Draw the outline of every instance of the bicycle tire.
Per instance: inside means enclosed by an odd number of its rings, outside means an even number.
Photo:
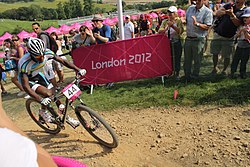
[[[61,130],[60,126],[58,124],[54,123],[42,123],[40,119],[39,121],[39,108],[40,110],[42,105],[34,99],[31,98],[26,100],[26,109],[28,113],[35,123],[44,130],[45,130],[45,132],[52,134],[58,134]]]
[[[80,105],[75,108],[76,115],[83,126],[88,132],[91,136],[92,136],[99,142],[103,145],[109,148],[116,148],[118,145],[118,139],[114,131],[107,122],[103,119],[101,115],[100,115],[96,112],[88,107],[86,106]],[[93,123],[97,123],[99,125],[97,125]],[[90,122],[89,120],[90,118]],[[105,140],[104,138],[105,136]]]

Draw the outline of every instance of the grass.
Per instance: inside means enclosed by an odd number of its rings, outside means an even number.
[[[19,31],[24,30],[30,32],[32,31],[31,24],[34,22],[32,21],[22,21],[6,19],[0,19],[0,36],[1,36],[6,32],[8,32],[12,34],[16,29],[21,30]],[[61,0],[63,1],[57,0],[53,1],[55,2],[49,2],[44,0],[38,1],[40,0],[36,0],[33,2],[26,3],[22,2],[15,3],[13,4],[9,4],[0,2],[0,11],[2,12],[6,10],[16,8],[23,7],[25,6],[26,7],[32,4],[35,4],[41,6],[39,7],[53,8],[57,8],[57,4],[60,2],[64,2],[68,0]],[[50,26],[59,27],[58,22],[57,20],[45,20],[42,22],[38,22],[42,24],[42,29],[46,29],[50,27]],[[103,8],[107,11],[111,11],[114,7],[115,8],[117,7],[112,4],[98,4],[94,3],[95,8],[96,7]]]
[[[41,7],[50,8],[57,8],[57,4],[60,2],[66,2],[69,0],[56,0],[52,2],[48,2],[47,0],[35,0],[32,2],[23,2],[23,1],[15,3],[11,3],[11,4],[0,2],[0,11],[3,12],[10,9],[16,9],[20,7],[27,7],[33,4],[37,5]]]
[[[6,32],[12,33],[15,29],[24,30],[30,32],[32,32],[32,29],[31,24],[35,21],[23,21],[15,20],[5,19],[1,19],[0,22],[0,36],[2,35]],[[42,29],[46,29],[50,27],[50,26],[59,27],[58,24],[57,20],[46,20],[38,23],[41,23]]]
[[[212,69],[212,60],[210,56],[206,56],[203,60],[201,71],[201,77],[197,80],[193,81],[190,83],[186,83],[182,80],[178,83],[174,78],[170,77],[164,79],[165,83],[163,85],[161,77],[159,77],[134,81],[127,81],[116,83],[113,87],[109,88],[102,86],[96,86],[92,95],[88,94],[87,90],[83,90],[81,97],[88,106],[97,111],[110,111],[124,108],[133,110],[157,107],[167,108],[176,105],[185,107],[186,106],[213,105],[222,107],[225,106],[238,106],[250,104],[250,78],[244,79],[233,79],[220,75],[213,76],[209,74]],[[10,94],[6,96],[3,96],[3,105],[5,110],[11,115],[15,115],[16,113],[25,111],[25,100],[22,98],[16,98],[17,89],[8,79],[8,84],[13,88],[7,87]],[[64,67],[67,81],[71,80],[74,73]],[[175,101],[173,97],[174,90],[178,90],[178,95]],[[248,71],[250,71],[250,67],[248,62]]]
[[[102,110],[106,111],[110,110],[126,108],[139,109],[153,107],[161,107],[166,108],[172,105],[188,106],[207,105],[216,105],[225,106],[242,105],[249,104],[250,91],[248,86],[250,83],[250,79],[243,80],[239,79],[237,80],[233,80],[220,76],[216,76],[210,81],[205,77],[199,80],[189,84],[181,83],[177,84],[175,80],[171,78],[166,80],[166,84],[163,86],[161,78],[147,79],[139,81],[135,81],[119,83],[116,83],[115,86],[109,89],[102,87],[95,87],[93,95],[83,94],[83,97],[88,105],[98,110]],[[178,95],[176,100],[173,99],[174,90],[178,90]]]
[[[126,108],[139,109],[153,107],[161,107],[166,108],[172,105],[188,106],[207,105],[217,105],[222,106],[245,105],[250,103],[250,90],[249,86],[250,82],[250,78],[246,79],[233,79],[220,75],[209,75],[212,68],[212,62],[211,57],[204,57],[201,72],[201,77],[197,80],[187,84],[182,79],[179,83],[172,77],[165,78],[164,86],[160,77],[135,81],[128,81],[119,83],[115,83],[115,86],[108,89],[104,87],[95,87],[93,95],[90,95],[85,93],[82,95],[86,102],[93,108],[106,111],[109,110]],[[178,90],[178,95],[176,100],[173,99],[174,90]]]

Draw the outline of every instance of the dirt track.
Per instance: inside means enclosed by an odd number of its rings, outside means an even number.
[[[104,116],[113,127],[119,136],[120,144],[116,149],[111,150],[101,146],[80,126],[75,130],[66,125],[66,130],[55,136],[44,133],[39,127],[35,125],[29,117],[24,113],[18,115],[15,120],[19,127],[26,131],[31,138],[42,146],[53,155],[60,155],[77,159],[91,167],[165,167],[205,167],[218,167],[222,166],[231,167],[250,167],[250,116],[245,114],[250,108],[250,106],[246,107],[231,107],[223,108],[211,106],[205,106],[194,108],[170,107],[167,109],[152,108],[144,110],[122,110],[104,114]]]

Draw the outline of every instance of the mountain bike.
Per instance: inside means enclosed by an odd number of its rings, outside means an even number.
[[[76,75],[75,79],[69,84],[61,90],[55,92],[51,98],[53,102],[48,106],[41,105],[39,102],[32,98],[26,99],[26,108],[28,113],[38,126],[45,130],[45,132],[52,134],[57,134],[62,130],[60,129],[65,129],[65,122],[69,107],[74,110],[72,110],[76,115],[81,124],[87,131],[87,132],[103,145],[110,148],[114,148],[118,146],[118,139],[114,131],[109,124],[105,121],[103,117],[93,110],[85,105],[84,101],[80,97],[81,91],[79,87],[80,82],[85,79],[81,79],[80,76]],[[47,122],[43,120],[39,114],[40,109],[44,110],[51,113],[52,117],[53,118],[51,122]],[[58,107],[55,102],[59,100],[64,100],[65,109],[63,113],[58,114]],[[74,103],[78,100],[78,104]]]

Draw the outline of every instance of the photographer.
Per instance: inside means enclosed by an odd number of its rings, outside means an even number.
[[[221,72],[223,75],[227,75],[227,69],[230,63],[230,58],[232,57],[235,40],[234,36],[236,32],[238,26],[242,25],[243,21],[241,17],[243,13],[245,6],[245,0],[236,0],[235,3],[227,3],[221,8],[216,12],[217,21],[215,22],[214,29],[214,36],[212,41],[211,42],[211,52],[213,55],[213,65],[214,65],[213,69],[212,74],[216,74],[221,70],[217,67],[218,63],[218,56],[221,52],[221,54],[224,59],[224,67]]]
[[[93,44],[95,44],[96,41],[91,30],[89,30],[87,26],[81,26],[79,29],[79,31],[80,33],[74,36],[72,43],[72,47],[73,49],[77,48],[81,46],[89,46]]]

